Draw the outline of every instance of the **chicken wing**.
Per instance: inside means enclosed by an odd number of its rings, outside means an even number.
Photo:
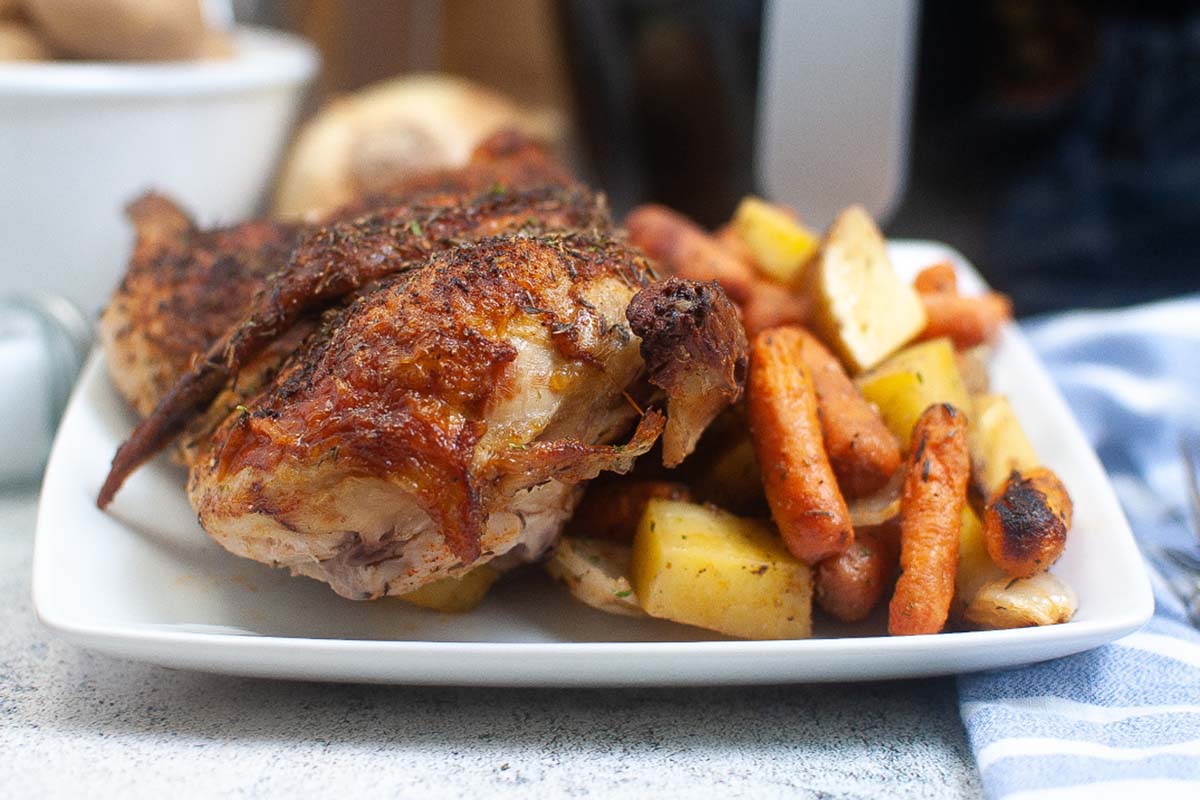
[[[125,277],[101,317],[99,330],[113,383],[141,416],[149,414],[162,396],[192,365],[193,360],[239,318],[256,292],[264,286],[269,275],[283,266],[300,236],[300,225],[261,220],[206,231],[198,229],[186,212],[168,198],[151,192],[130,204],[127,212],[135,231],[135,245]]]

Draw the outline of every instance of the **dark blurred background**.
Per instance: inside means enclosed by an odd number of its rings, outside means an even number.
[[[928,0],[921,5],[908,184],[901,203],[886,227],[889,235],[940,239],[963,251],[996,287],[1013,295],[1018,315],[1065,308],[1122,305],[1200,290],[1200,3],[1140,3]],[[754,191],[753,150],[762,0],[311,0],[239,2],[239,15],[302,32],[319,44],[327,63],[316,100],[401,72],[443,70],[474,78],[531,105],[561,109],[572,122],[572,154],[582,175],[607,190],[618,211],[645,200],[665,202],[712,226],[727,219],[741,196]]]

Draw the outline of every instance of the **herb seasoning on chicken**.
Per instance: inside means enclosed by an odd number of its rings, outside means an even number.
[[[682,459],[708,421],[740,394],[746,344],[735,310],[718,287],[672,283],[672,295],[702,299],[694,303],[650,301],[663,291],[643,257],[611,229],[602,199],[547,167],[512,169],[519,185],[480,187],[445,173],[380,208],[309,229],[240,315],[193,360],[120,450],[99,502],[106,505],[127,474],[203,416],[220,415],[219,425],[192,445],[188,494],[206,531],[232,552],[328,582],[341,595],[358,599],[400,594],[498,558],[500,564],[536,559],[557,539],[587,480],[604,470],[627,471],[672,422],[654,408],[665,404],[688,428],[672,456]],[[273,369],[256,371],[264,383],[234,405],[220,395],[266,354],[275,354]],[[484,144],[480,156],[527,164],[538,152],[510,138]],[[673,363],[658,347],[692,354],[694,381],[662,374]],[[642,291],[636,326],[656,335],[642,342],[626,320],[626,310]],[[309,325],[302,342],[281,349],[299,324]],[[668,315],[656,328],[646,316],[657,307]]]

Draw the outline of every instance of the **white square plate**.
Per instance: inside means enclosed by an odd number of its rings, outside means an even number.
[[[462,616],[443,615],[391,601],[363,604],[339,598],[322,584],[235,557],[212,542],[198,526],[183,493],[184,472],[161,457],[134,475],[106,514],[93,503],[114,450],[130,429],[134,418],[111,387],[99,354],[90,359],[68,408],[45,477],[37,529],[33,586],[35,606],[43,623],[74,643],[113,655],[173,667],[265,677],[416,684],[583,686],[721,684],[869,680],[917,677],[1019,665],[1084,651],[1139,628],[1152,614],[1153,598],[1131,531],[1104,472],[1051,380],[1018,330],[1010,326],[997,349],[992,371],[995,390],[1007,393],[1040,455],[1062,476],[1074,499],[1075,523],[1064,556],[1053,569],[1076,589],[1081,605],[1073,622],[1052,627],[891,638],[883,635],[882,617],[852,628],[819,625],[814,640],[737,642],[682,625],[606,615],[573,602],[562,589],[539,577],[502,583],[478,611]],[[966,293],[983,290],[982,279],[955,251],[933,242],[893,242],[890,249],[897,268],[906,276],[939,259],[955,261]]]

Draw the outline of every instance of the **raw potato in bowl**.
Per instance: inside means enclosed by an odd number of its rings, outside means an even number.
[[[48,59],[52,55],[49,49],[29,26],[18,20],[8,20],[3,18],[3,13],[0,13],[0,62],[9,61],[35,61]]]
[[[210,37],[200,0],[21,0],[24,10],[36,27],[57,52],[75,58],[129,61],[138,60],[182,60],[205,55]]]

